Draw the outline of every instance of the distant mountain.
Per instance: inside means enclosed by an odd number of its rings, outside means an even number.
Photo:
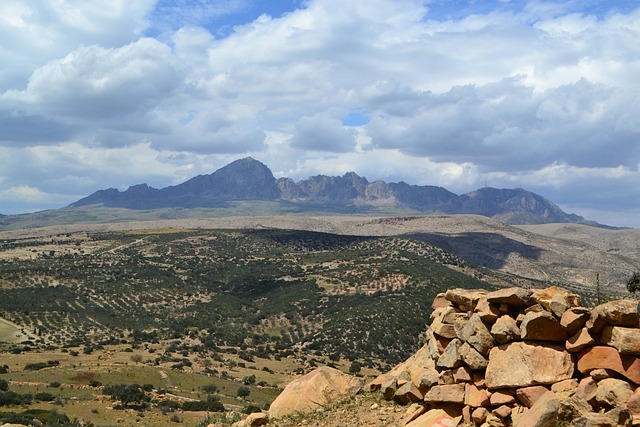
[[[404,182],[388,183],[381,181],[371,182],[351,171],[342,176],[317,175],[297,182],[289,178],[281,178],[276,180],[269,168],[260,162],[249,157],[235,161],[208,175],[199,175],[179,185],[156,189],[143,184],[133,186],[123,192],[113,188],[99,191],[72,204],[68,207],[98,206],[137,209],[215,207],[220,207],[231,201],[270,201],[289,204],[304,212],[342,212],[346,206],[351,207],[357,212],[380,207],[393,207],[426,213],[477,214],[497,219],[510,224],[573,223],[600,225],[574,214],[567,214],[556,205],[539,195],[522,189],[499,189],[487,187],[459,196],[441,187],[411,185]]]

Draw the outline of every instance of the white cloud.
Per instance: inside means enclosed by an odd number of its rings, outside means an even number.
[[[274,170],[298,179],[317,173],[342,173],[352,170],[371,179],[402,180],[412,183],[442,185],[459,193],[492,182],[533,187],[545,195],[568,201],[584,181],[598,180],[598,196],[622,204],[617,186],[630,186],[637,177],[640,103],[640,9],[594,13],[575,2],[547,2],[467,4],[467,9],[447,14],[448,2],[379,0],[373,8],[369,3],[338,0],[308,0],[304,8],[273,18],[266,13],[255,21],[213,34],[204,25],[252,6],[244,0],[116,1],[45,0],[35,3],[6,0],[0,20],[0,63],[0,148],[8,149],[11,157],[40,169],[30,177],[0,158],[4,178],[0,191],[25,185],[49,193],[52,181],[69,194],[83,194],[82,181],[101,188],[142,182],[173,183],[192,174],[207,173],[240,156],[251,155],[264,161]],[[355,129],[340,124],[346,113],[363,110],[371,121]]]

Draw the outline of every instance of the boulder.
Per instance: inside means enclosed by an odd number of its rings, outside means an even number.
[[[556,426],[559,418],[558,412],[561,406],[561,400],[553,393],[549,391],[540,397],[534,405],[514,422],[513,427],[552,427]]]
[[[586,377],[579,381],[577,389],[576,387],[575,395],[583,399],[593,406],[597,403],[595,399],[597,390],[597,384],[596,380],[591,377]]]
[[[640,415],[640,388],[639,388],[634,391],[634,392],[629,398],[627,402],[626,406],[631,414],[634,415]]]
[[[529,408],[535,404],[540,397],[549,392],[549,389],[544,386],[530,386],[516,389],[516,396],[520,402],[524,405]]]
[[[465,391],[464,404],[475,408],[483,406],[488,406],[490,401],[489,394],[486,389],[482,389],[478,387],[473,384],[466,384]]]
[[[452,303],[448,300],[446,299],[445,294],[446,293],[438,293],[434,299],[432,303],[432,308],[435,310],[441,308],[451,307]]]
[[[573,378],[558,382],[551,385],[551,391],[557,394],[572,392],[577,389],[579,384],[577,379]]]
[[[490,402],[491,406],[497,406],[511,404],[516,402],[516,399],[512,391],[508,390],[499,390],[492,393],[490,397]]]
[[[267,424],[269,419],[268,414],[261,412],[253,413],[248,415],[245,419],[240,421],[233,424],[233,427],[254,427],[261,426]]]
[[[620,354],[615,348],[606,346],[596,346],[579,353],[577,367],[580,372],[584,374],[589,374],[592,370],[601,368],[611,370],[627,378],[636,384],[640,384],[640,360],[637,356]]]
[[[505,344],[520,339],[521,332],[515,320],[511,316],[507,315],[503,315],[495,322],[491,329],[490,333],[499,344]]]
[[[585,326],[592,332],[599,333],[607,324],[611,325],[638,328],[640,318],[638,312],[638,302],[635,300],[615,300],[600,305],[592,309],[590,317]]]
[[[631,426],[631,423],[621,423],[619,419],[615,419],[607,414],[601,413],[588,412],[577,418],[573,419],[570,425],[572,427],[614,427]]]
[[[449,369],[456,368],[462,365],[462,359],[460,353],[460,348],[463,342],[456,338],[457,339],[453,339],[445,349],[436,362],[436,367],[441,368]]]
[[[319,367],[313,371],[291,382],[271,404],[269,411],[269,418],[279,418],[298,413],[310,413],[323,406],[345,397],[355,395],[363,386],[364,379],[351,376],[329,367]]]
[[[520,326],[521,334],[521,338],[524,340],[549,341],[564,341],[568,338],[567,333],[556,318],[552,314],[545,311],[540,312],[530,312],[525,315]]]
[[[406,409],[399,422],[399,426],[404,426],[417,418],[421,415],[426,412],[426,408],[424,404],[417,403],[413,403]]]
[[[598,382],[596,394],[595,398],[596,402],[602,405],[610,405],[616,407],[624,407],[633,394],[633,391],[628,383],[622,380],[612,378],[608,378]]]
[[[583,307],[573,307],[565,311],[560,320],[560,323],[565,329],[570,336],[576,334],[579,330],[583,328],[590,317],[590,309]]]
[[[455,328],[453,324],[448,324],[443,322],[441,317],[436,317],[432,322],[430,327],[433,332],[438,335],[442,337],[452,339],[457,337]]]
[[[565,344],[566,349],[570,352],[579,352],[587,348],[592,346],[596,343],[594,339],[590,334],[587,328],[582,328],[581,330],[567,340]]]
[[[398,388],[393,396],[393,400],[401,404],[407,404],[411,402],[418,402],[423,400],[424,394],[410,381],[409,381]]]
[[[426,394],[424,398],[424,401],[432,403],[442,403],[446,402],[463,404],[465,396],[465,384],[453,384],[451,385],[437,385],[432,387]]]
[[[488,364],[488,360],[481,354],[467,343],[465,341],[460,347],[458,351],[463,362],[470,368],[474,370],[478,370],[486,368]]]
[[[484,290],[474,290],[466,289],[457,288],[453,289],[449,289],[445,294],[445,298],[458,306],[465,311],[472,311],[475,307],[479,299],[485,296],[488,293]]]
[[[505,405],[503,405],[493,410],[492,413],[502,419],[505,419],[511,415],[512,410],[509,406]]]
[[[476,408],[476,409],[472,411],[471,416],[472,421],[477,424],[480,424],[484,422],[489,414],[489,412],[486,408],[482,407],[480,408]]]
[[[470,345],[480,353],[484,355],[488,355],[491,348],[495,346],[495,342],[487,326],[483,323],[478,314],[474,313],[470,318],[462,330],[461,339]]]
[[[515,308],[522,308],[527,307],[533,304],[531,297],[533,291],[517,287],[511,287],[497,290],[489,293],[486,296],[488,302],[494,304],[506,304]]]
[[[500,316],[501,314],[499,310],[494,304],[490,304],[485,297],[479,299],[475,308],[475,312],[476,312],[483,322],[492,323],[496,321]]]
[[[454,418],[441,409],[431,409],[406,425],[405,427],[453,427],[458,424],[454,422]]]
[[[546,310],[553,313],[559,318],[570,308],[575,307],[579,307],[581,304],[581,299],[579,295],[573,294],[555,286],[549,287],[549,288],[537,290],[531,295],[531,299],[542,306]]]
[[[604,344],[611,346],[617,349],[620,353],[625,354],[640,355],[640,329],[617,326],[605,326],[601,332],[600,341]]]
[[[550,384],[566,379],[572,378],[574,367],[570,354],[560,347],[550,344],[545,346],[534,343],[522,342],[514,342],[493,348],[490,353],[485,379],[488,389],[495,389]]]

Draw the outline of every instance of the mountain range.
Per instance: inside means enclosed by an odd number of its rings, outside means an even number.
[[[404,182],[388,183],[380,180],[371,182],[351,171],[341,176],[316,175],[297,182],[289,178],[276,179],[267,166],[250,157],[233,162],[208,175],[198,175],[178,185],[157,189],[144,184],[131,186],[125,192],[112,188],[98,191],[67,206],[71,208],[96,206],[140,210],[166,208],[217,208],[233,201],[269,201],[285,204],[300,212],[332,213],[343,212],[347,206],[351,212],[375,212],[386,207],[416,213],[472,214],[487,216],[511,224],[577,223],[597,226],[601,225],[580,216],[566,213],[556,205],[540,195],[521,189],[499,189],[487,187],[462,195],[458,195],[442,187],[411,185]]]

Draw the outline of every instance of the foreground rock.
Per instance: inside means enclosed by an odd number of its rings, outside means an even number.
[[[299,413],[310,413],[326,405],[346,397],[353,396],[363,388],[364,379],[351,376],[329,367],[320,367],[310,373],[299,378],[290,383],[272,403],[269,410],[269,418],[278,418]]]

